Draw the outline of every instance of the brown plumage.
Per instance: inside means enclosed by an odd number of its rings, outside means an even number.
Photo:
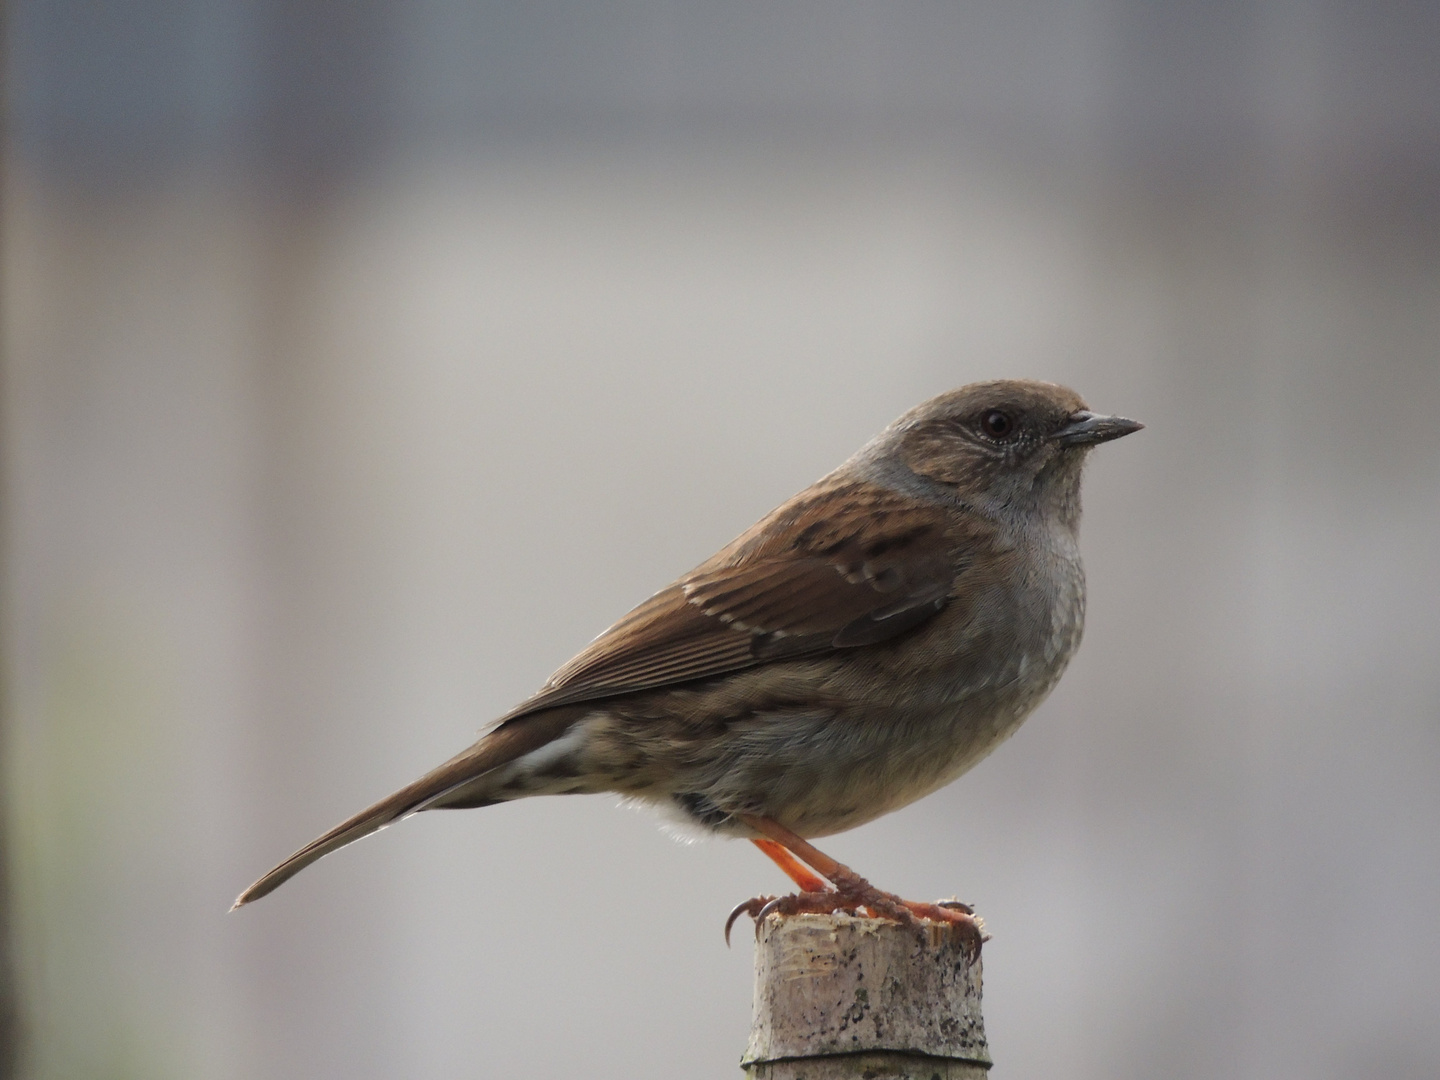
[[[1042,382],[1005,381],[968,386],[925,403],[903,416],[840,468],[782,505],[708,560],[614,624],[467,750],[301,849],[243,892],[236,907],[263,896],[318,858],[414,811],[481,806],[533,794],[614,791],[663,806],[698,828],[754,838],[806,889],[788,910],[841,906],[908,918],[907,910],[804,842],[872,819],[954,779],[1007,736],[1054,685],[1080,638],[1084,591],[1077,541],[1080,466],[1090,445],[1137,430],[1135,421],[1093,415],[1074,392]],[[776,853],[788,848],[836,886],[824,894]]]

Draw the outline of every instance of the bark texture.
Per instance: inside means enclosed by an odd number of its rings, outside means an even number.
[[[762,925],[756,949],[756,985],[750,1042],[741,1064],[752,1080],[983,1080],[991,1064],[981,1011],[981,962],[967,963],[959,939],[943,926],[927,923],[916,929],[887,921],[840,915],[802,915],[783,918],[772,916]]]

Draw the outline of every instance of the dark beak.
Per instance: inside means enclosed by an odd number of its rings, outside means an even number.
[[[1067,424],[1050,437],[1064,446],[1091,445],[1119,438],[1141,429],[1145,426],[1137,421],[1117,416],[1098,415],[1086,410],[1081,410],[1069,415]]]

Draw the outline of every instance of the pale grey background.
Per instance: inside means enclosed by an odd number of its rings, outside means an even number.
[[[1440,11],[1434,3],[739,3],[521,4],[25,3],[7,10],[9,132],[4,181],[6,782],[28,1077],[718,1077],[735,1075],[749,1012],[750,951],[722,947],[719,925],[732,903],[784,881],[748,844],[677,845],[609,798],[557,799],[413,820],[319,865],[256,907],[226,916],[231,897],[280,855],[459,748],[607,623],[841,459],[908,405],[973,378],[1050,377],[1151,426],[1096,455],[1086,488],[1090,618],[1085,645],[1059,690],[1013,741],[952,789],[830,843],[834,854],[903,894],[968,898],[987,916],[986,1011],[998,1078],[1431,1078],[1440,1073],[1440,612]]]

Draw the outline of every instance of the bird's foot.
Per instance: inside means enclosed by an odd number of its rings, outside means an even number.
[[[915,917],[902,905],[890,905],[880,899],[881,894],[863,898],[846,896],[833,888],[815,891],[802,891],[778,897],[758,896],[743,902],[731,911],[724,926],[727,944],[733,923],[744,913],[754,920],[757,940],[764,920],[772,914],[783,917],[801,914],[826,914],[843,913],[889,919],[906,924],[915,924]]]
[[[833,889],[798,892],[779,897],[765,896],[754,897],[736,906],[725,921],[725,937],[728,945],[733,924],[743,913],[754,919],[757,938],[763,923],[771,914],[783,917],[800,914],[825,914],[842,913],[890,920],[907,926],[918,926],[922,923],[941,924],[957,937],[969,963],[978,958],[982,944],[988,937],[983,930],[983,923],[969,906],[953,900],[933,904],[906,900],[878,889],[852,872],[838,874]]]
[[[724,933],[726,944],[730,946],[730,935],[734,923],[742,914],[746,914],[756,921],[757,935],[760,921],[759,916],[776,897],[765,895],[751,898],[738,904],[729,914],[724,925]]]

